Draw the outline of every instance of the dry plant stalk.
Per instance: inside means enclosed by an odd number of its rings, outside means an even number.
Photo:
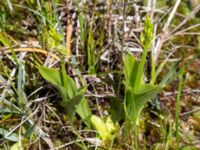
[[[16,52],[31,52],[36,53],[34,52],[44,54],[45,56],[49,56],[48,55],[57,60],[60,60],[60,58],[54,54],[50,52],[46,51],[42,49],[36,48],[32,48],[26,47],[28,48],[14,48],[13,51]],[[0,50],[0,54],[7,54],[12,52],[10,49],[9,50],[1,51]]]

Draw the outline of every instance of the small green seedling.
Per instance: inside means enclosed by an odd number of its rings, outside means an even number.
[[[84,87],[79,89],[77,88],[75,83],[71,77],[66,74],[66,70],[63,64],[61,69],[55,68],[49,68],[42,66],[39,67],[39,71],[43,78],[45,79],[55,86],[58,90],[62,97],[61,106],[66,109],[66,111],[71,121],[73,121],[75,113],[77,113],[82,119],[86,125],[90,127],[90,123],[91,111],[85,96],[86,87]]]
[[[103,119],[96,115],[92,115],[91,118],[91,123],[93,127],[97,130],[100,136],[100,137],[105,143],[112,140],[115,136],[118,131],[119,127],[118,123],[114,124],[114,123],[109,116],[106,120],[105,122]]]
[[[50,26],[48,32],[45,32],[45,37],[47,41],[47,46],[48,44],[49,48],[53,50],[54,49],[58,52],[64,56],[66,56],[66,48],[63,44],[62,46],[63,39],[62,34],[59,33],[55,30],[57,29],[55,29]]]

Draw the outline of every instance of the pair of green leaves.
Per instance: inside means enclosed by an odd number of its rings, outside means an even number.
[[[138,128],[140,115],[144,107],[148,101],[154,97],[157,93],[161,91],[164,86],[171,80],[173,75],[176,71],[177,66],[179,62],[178,62],[170,68],[170,70],[160,83],[156,85],[154,83],[156,80],[157,75],[156,72],[155,55],[156,55],[154,51],[151,51],[152,55],[151,60],[151,81],[150,83],[146,83],[142,80],[144,72],[144,70],[148,48],[152,47],[151,46],[151,42],[153,38],[153,26],[150,20],[149,16],[147,16],[145,20],[145,24],[144,31],[141,35],[140,38],[141,43],[143,47],[143,51],[141,59],[141,61],[137,61],[135,57],[133,55],[129,54],[128,54],[124,56],[125,76],[125,92],[124,107],[127,118],[126,122],[127,128],[126,126],[125,131],[127,131],[132,127],[130,126],[134,125],[134,144],[135,149],[138,149]],[[161,71],[162,67],[162,66],[158,68],[158,73]],[[163,64],[160,65],[164,65],[164,62]]]
[[[62,69],[54,68],[49,68],[41,66],[40,65],[39,70],[39,71],[43,78],[45,79],[55,86],[58,90],[62,97],[61,106],[65,108],[68,115],[71,120],[73,120],[75,113],[77,113],[88,127],[91,127],[91,123],[95,129],[99,132],[99,134],[103,141],[111,140],[113,133],[117,132],[118,126],[119,125],[115,125],[109,117],[107,119],[105,123],[100,117],[99,117],[95,115],[91,115],[91,111],[87,101],[84,95],[85,95],[86,87],[81,88],[77,89],[76,85],[72,78],[67,75],[64,66],[62,66]]]
[[[129,54],[128,53],[125,57],[124,55],[125,75],[125,88],[126,86],[125,93],[125,99],[124,106],[126,114],[130,121],[135,123],[135,124],[139,121],[140,114],[145,105],[153,96],[159,92],[162,88],[161,86],[147,83],[144,83],[142,79],[143,76],[147,53],[148,48],[150,47],[153,36],[153,26],[150,20],[149,16],[148,15],[145,20],[145,24],[144,31],[141,35],[140,39],[144,49],[142,55],[141,60],[140,62],[136,60],[136,59],[133,55]]]
[[[64,66],[63,64],[61,69],[55,68],[49,68],[41,66],[39,67],[39,71],[43,78],[45,79],[55,86],[61,95],[62,98],[61,105],[64,109],[65,108],[68,115],[71,121],[73,121],[75,113],[76,113],[79,115],[86,125],[90,127],[90,123],[91,111],[87,101],[84,95],[85,95],[86,87],[85,87],[78,89],[75,82],[74,81],[71,77],[66,74],[66,71]]]
[[[149,84],[141,82],[139,82],[135,80],[140,80],[140,78],[137,79],[136,77],[138,73],[139,69],[139,63],[133,55],[129,54],[128,54],[124,57],[125,73],[125,88],[126,86],[125,93],[125,99],[124,106],[126,114],[130,121],[138,121],[140,114],[146,103],[156,94],[162,89],[162,87],[158,85]]]

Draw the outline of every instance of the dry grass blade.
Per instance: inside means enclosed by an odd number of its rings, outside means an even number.
[[[54,54],[50,52],[46,51],[42,49],[34,48],[30,48],[26,47],[28,48],[13,48],[13,51],[16,52],[26,52],[39,53],[44,54],[46,56],[50,56],[56,60],[60,60],[60,58]],[[0,54],[8,54],[12,52],[11,50],[2,50],[1,52],[0,50]]]
[[[69,60],[71,56],[71,42],[72,28],[71,19],[70,15],[68,15],[67,20],[67,25],[66,36],[66,40],[67,54],[66,58],[67,57],[66,59]]]
[[[157,41],[154,48],[155,59],[155,63],[157,61],[160,51],[161,48],[165,39],[167,38],[169,33],[168,29],[171,22],[180,3],[181,1],[182,0],[177,0],[171,12],[165,25],[162,30],[163,32],[157,39]]]

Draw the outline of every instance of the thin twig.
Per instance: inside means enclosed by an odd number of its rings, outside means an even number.
[[[172,30],[170,34],[174,33],[176,31],[180,28],[189,20],[193,17],[194,17],[194,15],[200,11],[200,4],[198,5],[197,5],[193,11],[186,17],[185,18],[181,23]]]
[[[40,49],[36,48],[31,48],[28,47],[24,48],[13,48],[13,51],[16,52],[31,52],[35,53],[33,52],[44,54],[45,56],[49,56],[48,55],[52,57],[57,60],[60,60],[60,58],[54,54],[50,52]],[[3,50],[5,51],[0,51],[0,54],[7,54],[13,52],[10,50]]]
[[[19,124],[16,126],[9,132],[4,136],[7,137],[9,136],[23,124],[34,115],[38,112],[39,107],[39,105],[31,115],[30,115]]]
[[[7,0],[7,3],[9,7],[10,11],[13,11],[13,7],[10,1],[11,0]]]
[[[168,29],[171,22],[180,3],[181,1],[182,0],[177,0],[171,12],[165,25],[163,29],[163,34],[160,35],[162,36],[160,36],[155,40],[157,41],[155,46],[154,48],[155,58],[155,62],[157,61],[161,47],[162,47],[164,40],[166,37],[167,35],[168,37]]]
[[[187,115],[200,111],[200,108],[197,108],[190,111],[186,112],[185,112],[180,115],[181,117]]]
[[[163,31],[164,33],[168,31],[169,26],[172,20],[179,5],[181,1],[182,0],[177,0],[170,14],[170,16],[169,16],[167,21],[163,29]]]

